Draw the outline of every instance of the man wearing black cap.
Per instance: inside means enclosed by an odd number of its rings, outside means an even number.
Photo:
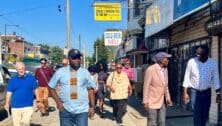
[[[87,69],[81,67],[81,56],[82,56],[79,50],[75,49],[71,49],[68,53],[69,64],[67,67],[63,67],[58,70],[53,76],[49,83],[49,88],[53,98],[57,104],[57,108],[59,109],[60,123],[61,126],[74,126],[72,125],[81,126],[88,126],[88,115],[91,119],[94,115],[95,99],[94,92],[95,84],[91,78],[90,74]],[[60,88],[59,94],[56,93],[56,88],[58,84],[59,82]]]
[[[153,58],[154,64],[147,68],[144,79],[143,96],[143,100],[144,108],[147,110],[148,114],[148,121],[147,125],[150,126],[165,126],[166,106],[166,105],[171,106],[173,104],[171,100],[169,91],[168,86],[168,75],[167,66],[169,61],[168,60],[171,56],[170,54],[163,52],[158,52]],[[165,102],[166,100],[166,104]]]

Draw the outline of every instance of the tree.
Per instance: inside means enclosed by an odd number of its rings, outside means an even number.
[[[106,46],[104,44],[104,39],[97,38],[97,39],[94,44],[94,49],[93,60],[96,62],[96,54],[98,58],[98,61],[97,62],[103,60],[107,61],[108,59],[108,50]],[[97,55],[96,53],[96,46],[97,47]]]
[[[52,64],[60,64],[62,62],[63,56],[63,50],[57,46],[52,47],[50,48],[49,59],[51,60]]]
[[[40,44],[38,45],[42,48],[40,48],[41,53],[45,54],[49,54],[50,48],[50,46],[46,44]]]

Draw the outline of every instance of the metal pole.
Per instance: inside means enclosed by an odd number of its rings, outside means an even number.
[[[23,40],[23,59],[25,56],[25,42]]]
[[[98,46],[96,46],[96,64],[98,61]]]
[[[0,64],[2,64],[2,38],[0,36]]]
[[[70,0],[66,0],[66,20],[67,34],[67,49],[70,49]]]
[[[79,33],[79,49],[81,52],[81,35]]]
[[[86,49],[84,44],[84,51],[83,49],[84,55],[83,59],[84,57],[84,68],[86,68]]]
[[[7,25],[6,23],[5,26],[5,36],[4,40],[6,41],[6,33],[7,27],[6,29]]]

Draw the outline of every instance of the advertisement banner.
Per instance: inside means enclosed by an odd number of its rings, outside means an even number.
[[[209,4],[209,0],[174,0],[174,20],[177,20],[185,16],[198,10],[204,7]],[[211,2],[215,1],[216,0],[211,0]]]
[[[122,31],[106,31],[105,33],[104,31],[104,36],[105,46],[117,46],[121,44],[122,40]]]
[[[146,37],[148,37],[164,29],[172,24],[173,24],[173,4],[174,0],[156,0],[152,5],[147,8],[146,13],[146,24],[145,29],[146,27],[145,36]]]
[[[95,3],[94,6],[94,19],[97,21],[121,21],[121,3]]]

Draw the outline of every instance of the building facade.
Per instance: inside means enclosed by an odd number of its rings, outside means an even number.
[[[196,1],[188,0],[154,0],[151,6],[146,9],[146,17],[145,36],[149,49],[148,59],[157,52],[161,50],[171,53],[173,57],[171,59],[169,66],[169,83],[170,91],[172,99],[176,106],[180,106],[183,110],[189,108],[189,106],[184,106],[182,99],[182,93],[183,89],[182,84],[184,77],[185,70],[187,62],[190,58],[195,56],[196,54],[195,50],[198,45],[208,45],[210,48],[210,55],[219,62],[220,74],[222,69],[221,54],[221,32],[215,29],[220,27],[214,26],[219,24],[219,20],[221,9],[221,0],[194,0]],[[213,123],[217,123],[219,119],[220,106],[217,105],[215,101],[216,98],[215,91],[212,91],[212,100],[210,113],[209,117],[209,121]],[[221,80],[222,78],[221,74],[220,76]]]

